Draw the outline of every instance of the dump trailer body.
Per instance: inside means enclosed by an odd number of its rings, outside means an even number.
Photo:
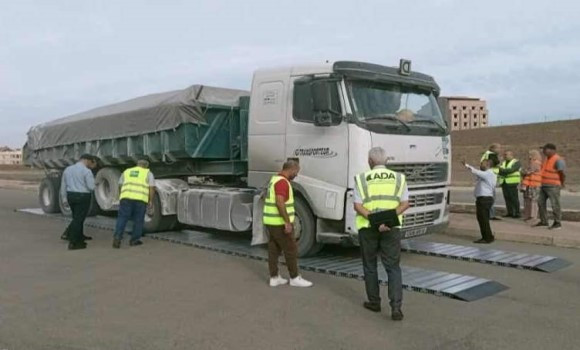
[[[59,170],[73,163],[85,152],[99,157],[103,166],[124,167],[135,163],[138,158],[147,157],[158,177],[185,175],[242,175],[246,173],[249,93],[245,91],[195,85],[186,89],[146,96],[63,118],[33,127],[28,134],[28,141],[25,147],[25,159],[27,163],[36,167]]]

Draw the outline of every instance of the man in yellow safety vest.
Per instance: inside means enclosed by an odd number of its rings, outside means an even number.
[[[398,321],[403,320],[402,305],[402,276],[400,266],[401,235],[400,226],[394,227],[389,227],[384,224],[377,226],[370,225],[369,214],[389,210],[395,210],[401,224],[403,223],[403,212],[409,208],[409,196],[405,176],[390,170],[385,167],[387,158],[385,150],[379,147],[374,147],[369,152],[368,162],[371,170],[355,176],[354,208],[357,214],[356,221],[363,264],[365,284],[368,301],[362,305],[373,312],[381,312],[381,302],[377,266],[377,255],[380,255],[383,264],[388,276],[388,294],[390,301],[392,319]]]
[[[119,181],[121,187],[120,192],[120,202],[117,221],[114,235],[113,248],[120,248],[121,242],[126,225],[129,220],[133,220],[133,228],[130,241],[130,246],[137,246],[142,244],[141,239],[146,212],[152,210],[152,204],[155,192],[155,180],[153,175],[149,169],[149,162],[146,160],[139,160],[136,166],[125,170]]]
[[[498,179],[501,186],[506,206],[507,213],[503,217],[519,218],[521,217],[520,212],[519,189],[519,185],[521,182],[521,175],[520,171],[521,167],[519,160],[515,159],[512,151],[506,151],[504,154],[504,161],[500,164],[499,171],[499,175]]]
[[[309,287],[313,285],[311,282],[306,280],[299,275],[297,259],[298,259],[298,250],[294,233],[295,210],[294,205],[294,195],[291,182],[298,174],[301,169],[297,160],[289,160],[284,163],[282,171],[272,177],[269,183],[264,205],[263,216],[263,222],[269,234],[268,253],[268,258],[270,277],[269,283],[271,287],[275,287],[286,284],[289,281],[281,277],[278,270],[278,260],[282,251],[284,254],[285,260],[290,276],[290,285],[296,287]]]

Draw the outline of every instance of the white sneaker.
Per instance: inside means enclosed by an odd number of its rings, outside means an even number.
[[[276,286],[284,285],[288,283],[288,280],[284,279],[279,274],[278,276],[269,278],[271,279],[269,283],[271,287],[278,287]]]
[[[309,281],[302,278],[301,276],[297,276],[296,278],[290,280],[290,285],[294,287],[310,287],[314,284],[313,283]]]

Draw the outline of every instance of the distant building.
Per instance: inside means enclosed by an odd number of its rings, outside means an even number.
[[[18,149],[14,150],[7,147],[0,147],[0,165],[18,165],[22,164],[22,150]]]
[[[489,125],[489,118],[486,101],[478,98],[455,96],[448,97],[440,97],[439,102],[443,112],[450,126],[452,131],[459,130],[474,129],[488,127]]]

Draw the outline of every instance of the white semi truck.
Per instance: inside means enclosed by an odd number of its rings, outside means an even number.
[[[402,60],[398,68],[367,63],[346,61],[255,71],[251,92],[236,90],[196,86],[183,90],[148,96],[70,116],[31,128],[25,152],[29,163],[46,169],[47,175],[41,186],[39,200],[46,212],[67,211],[58,197],[58,182],[63,168],[83,153],[93,153],[101,158],[101,166],[96,175],[95,210],[114,211],[118,201],[118,178],[122,170],[134,164],[138,158],[147,157],[158,180],[154,214],[146,220],[146,230],[151,231],[173,229],[177,223],[204,228],[240,232],[252,230],[255,236],[261,234],[261,194],[271,177],[288,158],[298,158],[302,169],[294,184],[297,217],[295,227],[300,256],[314,255],[325,244],[357,244],[353,192],[355,175],[368,169],[367,156],[369,148],[381,145],[389,155],[388,168],[407,175],[411,208],[404,214],[403,229],[405,239],[444,230],[448,222],[451,148],[449,130],[438,106],[439,87],[430,76],[411,71],[409,61]]]

